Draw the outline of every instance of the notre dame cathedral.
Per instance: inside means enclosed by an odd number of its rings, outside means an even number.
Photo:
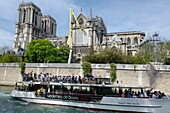
[[[107,29],[102,18],[97,16],[96,17],[92,17],[92,10],[90,10],[90,15],[89,17],[85,17],[82,12],[82,9],[77,19],[79,26],[78,26],[76,22],[72,22],[73,46],[73,51],[74,57],[75,55],[77,59],[81,60],[83,55],[88,54],[91,47],[93,48],[94,52],[97,52],[101,50],[102,49],[115,47],[121,50],[123,53],[132,55],[134,56],[139,50],[140,45],[144,42],[145,33],[143,32],[136,31],[124,32],[115,32],[107,33]],[[79,28],[81,27],[82,29]]]
[[[41,10],[40,8],[33,3],[32,2],[26,3],[25,4],[24,2],[19,5],[18,13],[18,20],[16,24],[16,31],[15,35],[14,48],[18,48],[19,46],[24,49],[26,49],[29,42],[33,41],[31,40],[41,39],[52,38],[56,37],[56,28],[57,26],[56,21],[53,17],[49,16],[42,15]]]
[[[116,47],[121,50],[125,53],[128,54],[135,55],[139,50],[140,45],[142,44],[144,40],[145,34],[144,32],[133,31],[127,32],[115,32],[107,33],[107,29],[102,18],[97,16],[95,17],[92,16],[92,10],[90,10],[90,15],[89,17],[85,17],[82,12],[82,9],[79,15],[76,19],[80,25],[79,27],[75,21],[71,23],[72,27],[73,49],[73,53],[76,57],[77,59],[81,59],[83,55],[87,54],[89,52],[89,48],[93,47],[94,51],[97,52],[102,49],[107,48]],[[59,46],[64,44],[66,45],[67,40],[68,36],[58,37],[56,35],[56,29],[57,25],[56,21],[53,17],[49,16],[46,16],[41,13],[41,9],[33,3],[32,2],[28,2],[28,3],[23,2],[19,4],[18,13],[18,20],[16,24],[16,30],[14,44],[14,48],[16,49],[20,47],[21,48],[26,49],[29,42],[33,40],[40,39],[46,39],[51,41],[55,46]],[[82,30],[80,27],[81,26]]]

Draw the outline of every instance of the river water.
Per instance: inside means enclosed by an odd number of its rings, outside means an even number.
[[[12,87],[6,87],[0,86],[0,113],[112,113],[110,112],[103,112],[102,110],[102,112],[86,110],[82,109],[66,107],[56,106],[45,105],[41,105],[33,104],[25,102],[15,99],[11,98],[10,96],[11,90],[15,89]]]

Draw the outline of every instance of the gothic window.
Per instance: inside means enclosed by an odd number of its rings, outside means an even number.
[[[53,24],[52,22],[51,30],[51,34],[53,34]]]
[[[23,33],[23,28],[20,28],[19,31],[21,33]]]
[[[131,44],[131,40],[128,36],[127,40],[127,44]]]
[[[79,19],[79,23],[81,26],[84,22],[82,18]]]
[[[123,38],[121,38],[120,39],[123,43]]]
[[[45,33],[46,31],[46,23],[47,23],[45,19]]]
[[[42,30],[44,27],[44,21],[42,21]]]
[[[36,12],[35,19],[35,24],[37,27],[37,20],[38,12]]]
[[[134,44],[138,44],[138,40],[136,36],[134,39]]]
[[[35,14],[35,10],[33,9],[32,21],[33,24],[34,22]]]
[[[37,35],[37,30],[35,28],[35,35]]]
[[[26,10],[24,8],[23,15],[23,23],[25,23],[25,22]]]
[[[32,34],[33,34],[34,30],[33,28],[32,30]]]

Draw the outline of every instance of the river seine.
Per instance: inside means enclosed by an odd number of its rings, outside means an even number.
[[[15,99],[11,98],[10,95],[11,90],[13,90],[13,87],[6,87],[0,86],[0,113],[112,113],[110,112],[105,112],[91,111],[82,109],[74,108],[64,107],[58,106],[42,105],[33,104],[25,102]]]

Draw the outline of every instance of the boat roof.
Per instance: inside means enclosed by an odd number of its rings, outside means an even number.
[[[22,81],[24,82],[18,82],[16,83],[30,84],[34,84],[45,85],[49,85],[64,86],[70,86],[85,87],[94,87],[92,86],[97,87],[107,87],[122,88],[127,88],[138,89],[145,88],[143,89],[149,88],[151,87],[146,86],[132,85],[134,86],[130,85],[118,84],[110,85],[112,84],[107,85],[109,84],[83,84],[75,83],[77,84],[71,83],[65,83],[59,82],[61,83],[53,82],[30,82],[32,81],[28,82]]]

